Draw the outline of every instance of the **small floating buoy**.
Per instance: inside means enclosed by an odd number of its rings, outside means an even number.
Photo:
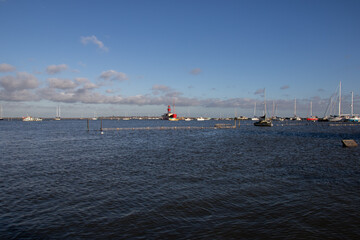
[[[355,141],[351,139],[346,139],[348,140],[342,140],[343,146],[344,147],[357,147],[358,145]]]
[[[101,135],[105,134],[103,133],[105,132],[101,131]]]

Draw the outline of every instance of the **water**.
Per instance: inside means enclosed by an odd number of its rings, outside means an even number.
[[[5,121],[0,122],[0,239],[225,239],[359,239],[360,232],[360,148],[342,148],[341,140],[347,138],[360,142],[360,126],[330,126],[324,123],[282,126],[277,123],[273,128],[253,127],[250,122],[243,122],[239,129],[140,130],[106,131],[102,136],[99,131],[86,132],[86,121],[73,120],[35,122]],[[215,121],[196,122],[140,121],[104,121],[102,127],[186,126],[214,126]],[[100,121],[90,121],[90,129],[100,129]]]

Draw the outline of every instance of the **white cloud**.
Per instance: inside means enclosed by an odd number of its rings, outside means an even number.
[[[118,72],[114,70],[109,70],[107,71],[106,71],[101,74],[99,78],[105,80],[116,80],[121,81],[128,80],[128,78],[126,74],[121,72]]]
[[[69,67],[65,64],[61,64],[59,65],[51,65],[46,68],[46,72],[49,74],[54,74],[58,73],[62,71],[64,71]]]
[[[72,81],[67,79],[53,78],[48,78],[48,81],[50,88],[65,89],[73,89],[77,87],[79,85]]]
[[[87,45],[88,43],[92,43],[98,46],[101,50],[105,51],[109,51],[108,50],[107,46],[106,48],[102,41],[98,40],[96,36],[92,35],[92,36],[81,37],[81,40],[82,44]]]
[[[0,63],[0,72],[12,72],[16,70],[16,69],[15,67],[11,65],[6,63],[2,63],[1,65]]]
[[[0,77],[0,84],[5,90],[10,91],[14,91],[28,89],[33,89],[38,87],[39,86],[39,82],[37,78],[33,75],[25,72],[18,72],[15,77],[13,76],[6,76]]]

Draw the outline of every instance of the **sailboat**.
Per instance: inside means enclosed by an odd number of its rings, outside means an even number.
[[[254,123],[254,126],[268,127],[272,127],[273,125],[272,121],[270,119],[266,118],[266,112],[267,114],[266,105],[266,101],[265,88],[264,91],[264,116],[260,118],[260,120]]]
[[[313,116],[312,109],[312,100],[310,103],[310,117],[307,118],[307,121],[314,121],[314,122],[318,120],[319,119],[315,116]]]
[[[294,106],[294,118],[293,116],[292,120],[301,121],[301,118],[296,115],[296,99],[295,97]]]
[[[253,118],[250,119],[254,121],[259,121],[259,118],[256,117],[256,103],[255,101],[254,107],[254,111]]]
[[[353,112],[353,92],[351,92],[352,99],[351,104],[351,117],[347,120],[350,122],[359,122],[360,119],[359,116],[355,116]]]
[[[60,113],[60,106],[58,106],[56,110],[56,118],[55,116],[54,120],[61,120]]]
[[[337,96],[336,95],[335,93],[333,96],[330,97],[330,102],[325,114],[326,115],[326,114],[330,108],[330,116],[325,116],[324,117],[322,120],[322,121],[326,121],[335,122],[343,121],[343,117],[341,115],[341,99],[342,101],[341,94],[341,81],[340,81],[338,89],[338,115],[331,115],[331,110],[333,106],[334,101],[333,100],[334,95]]]

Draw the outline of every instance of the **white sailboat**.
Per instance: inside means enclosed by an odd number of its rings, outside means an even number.
[[[353,122],[359,122],[360,119],[359,116],[355,116],[353,110],[353,92],[351,92],[352,99],[351,104],[351,116],[348,120],[348,121]]]
[[[295,97],[294,106],[294,118],[293,116],[292,120],[300,121],[301,119],[301,118],[297,116],[296,111],[296,105],[297,107],[296,103],[296,99]]]
[[[254,121],[259,121],[259,118],[256,117],[256,103],[255,101],[254,108],[254,113],[252,118],[250,119]]]
[[[323,122],[324,121],[338,122],[343,120],[343,118],[341,114],[341,99],[342,101],[341,92],[341,81],[340,81],[338,89],[338,114],[336,115],[331,115],[331,111],[333,106],[333,98],[334,96],[335,95],[331,96],[329,105],[326,111],[327,113],[330,108],[330,116],[328,115],[323,118]],[[326,116],[326,113],[325,114]]]
[[[55,116],[54,120],[61,120],[60,113],[60,106],[58,106],[56,110],[56,118]]]

